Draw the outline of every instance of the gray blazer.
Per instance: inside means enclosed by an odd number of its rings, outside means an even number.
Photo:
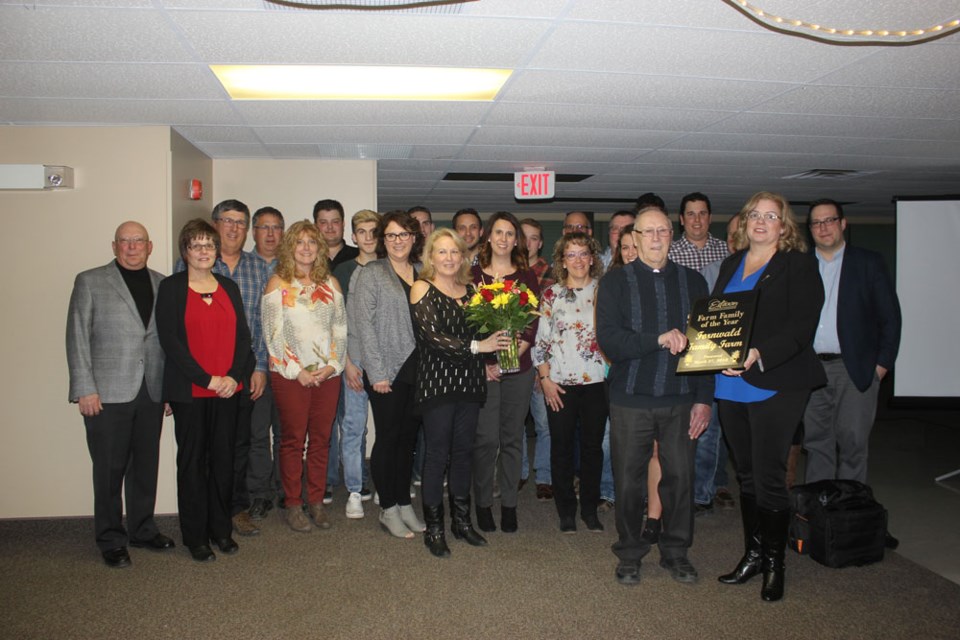
[[[164,356],[159,343],[154,314],[150,320],[149,327],[145,329],[135,302],[115,262],[80,273],[76,278],[69,305],[66,333],[66,347],[69,375],[69,402],[76,402],[80,396],[98,393],[102,403],[125,403],[135,399],[145,378],[151,400],[161,402]],[[149,269],[155,297],[162,274]]]
[[[371,384],[385,380],[392,382],[407,358],[414,351],[416,344],[412,324],[409,300],[398,277],[394,272],[387,259],[379,259],[357,269],[351,282],[348,297],[348,323],[349,327],[348,352],[352,361],[361,363]]]

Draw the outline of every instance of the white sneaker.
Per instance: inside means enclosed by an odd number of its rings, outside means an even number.
[[[364,517],[364,511],[360,494],[358,493],[350,493],[346,505],[345,514],[348,519],[360,519]]]

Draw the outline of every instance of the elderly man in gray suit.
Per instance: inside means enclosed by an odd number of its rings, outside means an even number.
[[[70,383],[69,402],[77,402],[85,423],[88,448],[92,459],[94,492],[94,520],[97,544],[108,567],[121,568],[131,565],[127,545],[161,551],[174,548],[174,542],[158,530],[154,517],[163,408],[161,400],[163,354],[158,340],[154,316],[154,299],[162,275],[145,267],[152,249],[147,230],[138,222],[125,222],[117,228],[112,246],[116,259],[107,265],[80,273],[76,278],[69,306],[66,339]],[[127,529],[123,525],[122,489],[125,485]]]

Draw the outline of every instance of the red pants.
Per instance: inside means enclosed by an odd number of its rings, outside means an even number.
[[[330,377],[318,387],[304,387],[296,380],[287,380],[275,372],[271,372],[271,382],[275,401],[280,414],[281,434],[279,469],[287,507],[302,505],[303,448],[309,436],[306,458],[307,502],[311,504],[321,503],[324,496],[329,452],[329,444],[332,424],[335,417],[339,398],[341,381],[339,376]]]

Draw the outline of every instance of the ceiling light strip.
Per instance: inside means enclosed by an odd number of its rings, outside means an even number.
[[[960,26],[960,19],[954,19],[950,21],[922,28],[884,28],[878,29],[856,28],[840,28],[794,18],[788,18],[771,13],[745,0],[722,0],[766,25],[779,30],[795,31],[799,33],[810,32],[807,34],[822,40],[841,42],[866,42],[874,44],[917,43],[940,37],[958,30]]]

